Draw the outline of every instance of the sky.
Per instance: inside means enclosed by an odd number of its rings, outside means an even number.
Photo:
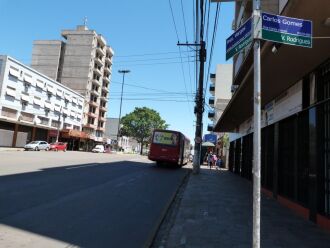
[[[122,75],[117,70],[127,69],[132,72],[126,74],[123,95],[122,116],[133,111],[135,107],[148,107],[156,110],[169,125],[169,129],[181,131],[193,140],[195,132],[194,97],[196,86],[193,47],[177,46],[178,38],[181,43],[194,43],[193,14],[194,0],[164,0],[116,1],[58,0],[54,1],[36,0],[0,0],[0,8],[2,13],[0,17],[1,28],[0,53],[13,57],[30,66],[33,40],[58,40],[62,39],[60,34],[62,29],[75,29],[77,25],[82,25],[86,16],[88,28],[102,34],[114,51],[112,74],[110,88],[110,99],[108,105],[108,117],[119,117],[119,112]],[[234,3],[223,3],[220,8],[220,12],[212,61],[210,68],[211,73],[215,72],[216,64],[232,63],[232,61],[225,62],[225,39],[232,33],[231,26],[234,16]],[[215,16],[216,4],[210,3],[209,29],[207,41],[208,53],[210,50]],[[206,106],[203,121],[204,130],[202,134],[206,134],[207,124],[212,122],[207,118],[208,107]],[[207,74],[210,55],[205,65]],[[206,103],[209,96],[208,90],[206,90]],[[172,19],[171,6],[174,14]],[[205,85],[210,82],[205,81]]]

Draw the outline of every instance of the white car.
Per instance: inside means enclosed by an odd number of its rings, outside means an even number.
[[[105,151],[104,146],[102,145],[96,145],[92,150],[92,152],[99,153],[104,153]]]
[[[36,150],[34,151],[44,150],[48,151],[50,149],[50,145],[47,142],[43,141],[33,141],[29,143],[24,146],[24,150]]]

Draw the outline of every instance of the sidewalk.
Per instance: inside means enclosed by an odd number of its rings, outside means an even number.
[[[224,247],[252,247],[252,184],[247,180],[224,170],[219,171],[215,170],[210,170],[203,166],[200,175],[191,175],[183,195],[178,211],[174,220],[174,224],[169,231],[165,247],[189,247],[193,248]],[[311,222],[307,221],[296,215],[290,210],[282,206],[273,199],[264,195],[262,196],[261,225],[261,247],[330,247],[330,233],[321,229]]]
[[[9,151],[24,151],[24,148],[19,148],[5,147],[0,147],[0,152]]]

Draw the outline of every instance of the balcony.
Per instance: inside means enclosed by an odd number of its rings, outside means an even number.
[[[112,58],[111,58],[107,56],[105,58],[105,62],[109,63],[108,64],[112,65]]]
[[[210,97],[209,100],[208,104],[209,104],[210,107],[214,107],[215,99],[214,97]]]
[[[216,76],[216,74],[211,73],[210,76],[210,81],[214,84],[215,84]]]
[[[212,124],[208,124],[207,128],[207,132],[208,131],[212,132],[214,128],[214,125]]]
[[[105,122],[106,120],[106,118],[101,116],[100,115],[98,119],[100,120],[98,121],[102,121]]]
[[[111,69],[108,67],[104,67],[104,71],[110,74],[111,74]]]
[[[86,124],[84,124],[83,127],[86,128],[96,129],[96,125],[88,123]]]
[[[108,87],[104,86],[102,86],[102,91],[106,91],[104,92],[109,93],[109,91]]]
[[[103,131],[104,133],[105,129],[104,127],[97,127],[98,132],[99,131]]]
[[[103,77],[103,80],[108,83],[110,83],[110,79],[107,77]]]
[[[96,84],[97,86],[101,86],[101,82],[96,79],[92,79],[92,83]]]
[[[92,106],[97,107],[100,105],[98,103],[93,101],[89,101],[89,104]]]
[[[107,110],[106,106],[101,106],[98,108],[102,111],[106,112]]]
[[[108,54],[111,55],[111,58],[114,54],[114,52],[111,47],[107,46],[106,47],[106,48],[107,56]]]
[[[100,47],[96,47],[96,51],[103,56],[105,56],[105,54],[104,50]]]
[[[97,75],[101,77],[102,75],[101,71],[97,68],[94,67],[93,70]]]
[[[96,118],[97,116],[97,114],[92,112],[88,112],[87,115],[91,117]]]
[[[101,96],[100,99],[107,102],[108,100],[107,96]]]
[[[215,84],[211,83],[213,84],[210,84],[209,89],[210,94],[214,96],[215,94]]]
[[[104,64],[104,62],[99,58],[94,58],[95,64],[96,62],[99,66],[103,66]]]
[[[208,114],[208,118],[212,120],[214,120],[215,115],[215,111],[209,111]]]
[[[100,95],[99,92],[98,92],[95,90],[91,90],[91,92],[90,93],[98,97]]]

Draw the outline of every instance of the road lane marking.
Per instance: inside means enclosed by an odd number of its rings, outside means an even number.
[[[78,166],[66,168],[68,170],[72,169],[76,169],[81,168],[94,166],[99,164],[95,163],[93,164],[91,164]]]

